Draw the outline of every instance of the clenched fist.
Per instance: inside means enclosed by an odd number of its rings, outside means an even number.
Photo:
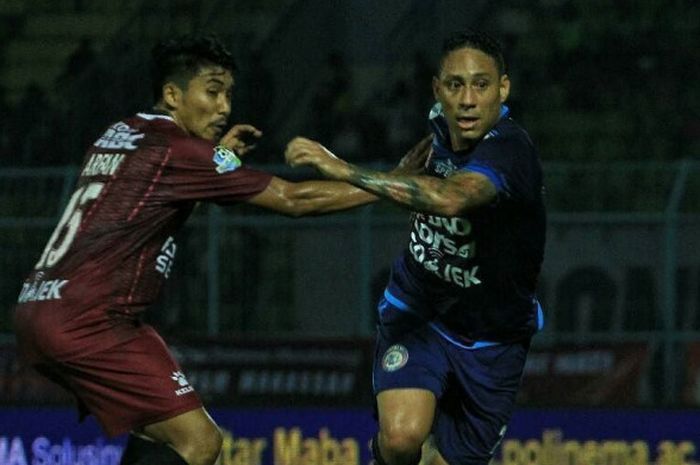
[[[327,177],[334,179],[340,179],[346,174],[348,166],[346,162],[336,156],[322,145],[315,141],[301,137],[297,137],[289,142],[285,151],[285,156],[287,164],[293,167],[304,166],[310,166],[315,168]]]

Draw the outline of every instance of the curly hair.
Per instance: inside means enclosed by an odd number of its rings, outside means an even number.
[[[473,30],[467,30],[456,33],[444,40],[440,60],[440,67],[448,54],[453,51],[463,48],[472,48],[483,52],[493,58],[496,64],[500,75],[505,74],[507,70],[502,48],[501,44],[494,38],[484,32]]]
[[[216,65],[228,70],[232,73],[236,71],[236,65],[232,54],[215,35],[185,35],[165,40],[160,42],[154,46],[151,53],[152,61],[152,89],[154,101],[157,102],[162,96],[162,90],[164,83],[172,81],[181,87],[185,88],[190,79],[196,75],[202,67]]]

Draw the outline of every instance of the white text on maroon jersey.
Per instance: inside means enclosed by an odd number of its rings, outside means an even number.
[[[141,133],[122,122],[118,122],[113,125],[105,131],[105,132],[94,144],[94,146],[105,149],[131,150],[135,150],[138,148],[134,143],[138,140],[143,138],[145,134]]]
[[[57,300],[61,299],[61,289],[70,281],[63,279],[56,279],[52,280],[35,281],[30,283],[24,283],[20,294],[18,298],[18,303],[22,303],[36,301],[53,300]]]
[[[114,174],[126,156],[120,153],[114,154],[95,153],[91,156],[81,174],[81,176],[110,175],[110,176]]]
[[[155,268],[167,278],[168,278],[175,258],[177,247],[173,237],[169,236],[161,248],[161,253],[157,256]]]

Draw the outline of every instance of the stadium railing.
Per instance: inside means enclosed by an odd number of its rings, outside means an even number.
[[[700,161],[683,160],[675,162],[545,163],[545,173],[548,210],[548,243],[540,291],[547,321],[544,331],[535,339],[536,348],[557,345],[613,344],[645,342],[652,352],[646,382],[670,403],[677,399],[687,368],[682,361],[691,344],[700,339],[700,252],[696,242],[700,234]],[[374,303],[382,290],[391,260],[405,244],[409,224],[407,212],[383,203],[340,214],[312,218],[290,219],[244,206],[228,208],[199,206],[178,241],[178,254],[172,275],[158,306],[149,313],[147,318],[167,333],[210,335],[258,334],[302,337],[329,336],[369,337],[374,329]],[[0,333],[5,341],[11,341],[11,310],[24,277],[32,267],[70,195],[77,171],[76,167],[51,168],[8,168],[0,170],[0,223],[3,271],[0,281],[0,295],[7,306],[0,319]],[[278,166],[265,166],[281,176],[298,179],[311,176]],[[662,377],[665,388],[652,386]]]

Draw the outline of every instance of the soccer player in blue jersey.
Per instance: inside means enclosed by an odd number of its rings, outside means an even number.
[[[312,140],[297,138],[288,145],[286,153],[288,164],[314,166],[327,178],[344,181],[412,210],[412,224],[407,249],[394,261],[389,282],[379,305],[377,348],[373,377],[380,430],[371,445],[377,465],[418,464],[424,443],[431,437],[435,464],[487,465],[502,439],[513,410],[531,338],[542,325],[542,316],[535,292],[545,244],[545,210],[542,197],[542,174],[537,152],[527,133],[511,117],[505,104],[511,87],[500,45],[482,32],[466,31],[445,40],[438,73],[431,82],[437,103],[429,115],[434,135],[431,154],[421,175],[406,175],[378,172],[349,164]]]

